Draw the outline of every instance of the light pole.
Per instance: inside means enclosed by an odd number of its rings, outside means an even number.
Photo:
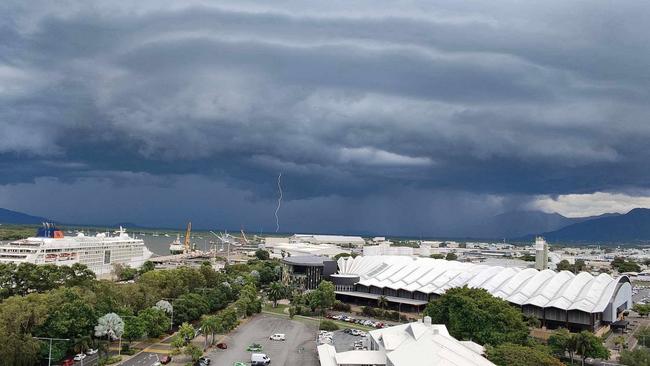
[[[53,341],[69,341],[70,339],[51,338],[47,337],[33,337],[33,338],[41,340],[48,340],[49,342],[48,364],[48,366],[51,366],[52,352],[52,345]]]

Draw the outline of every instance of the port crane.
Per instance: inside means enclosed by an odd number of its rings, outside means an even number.
[[[184,240],[184,251],[183,249],[184,254],[190,253],[191,250],[190,245],[191,226],[191,222],[188,222]]]

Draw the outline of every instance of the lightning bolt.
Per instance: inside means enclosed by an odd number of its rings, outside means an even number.
[[[280,173],[278,177],[277,183],[279,192],[278,202],[274,215],[275,215],[276,223],[276,228],[275,232],[278,232],[280,228],[279,221],[278,213],[281,206],[283,195],[281,184],[281,179],[282,173]]]

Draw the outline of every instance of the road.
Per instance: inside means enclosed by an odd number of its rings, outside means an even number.
[[[147,345],[142,352],[119,364],[121,366],[149,366],[154,364],[158,359],[164,355],[169,355],[173,348],[170,344],[173,338],[173,334],[156,343]]]
[[[98,354],[94,354],[92,355],[88,355],[84,360],[80,361],[77,361],[73,364],[76,366],[94,366],[98,364]]]
[[[271,364],[290,366],[315,366],[319,365],[316,348],[317,328],[316,324],[302,322],[268,314],[258,315],[229,334],[224,341],[228,345],[228,350],[211,350],[207,356],[211,358],[213,365],[232,365],[236,362],[243,362],[250,363],[252,353],[245,350],[251,343],[258,343],[262,345],[264,350],[259,353],[266,353],[271,359]],[[269,336],[274,333],[284,333],[287,341],[270,341]]]

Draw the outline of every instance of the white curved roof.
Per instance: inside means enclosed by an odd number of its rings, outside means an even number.
[[[604,311],[615,292],[617,285],[622,279],[629,282],[626,276],[614,278],[607,274],[595,276],[583,271],[577,275],[567,271],[556,272],[549,270],[540,271],[530,268],[518,268],[480,265],[427,258],[416,258],[401,256],[360,256],[355,258],[347,257],[338,259],[339,273],[359,275],[360,279],[359,284],[396,290],[419,291],[428,294],[432,293],[443,294],[448,288],[465,286],[485,289],[493,295],[518,305],[532,305],[540,307],[553,307],[565,310],[577,310],[592,313]]]

